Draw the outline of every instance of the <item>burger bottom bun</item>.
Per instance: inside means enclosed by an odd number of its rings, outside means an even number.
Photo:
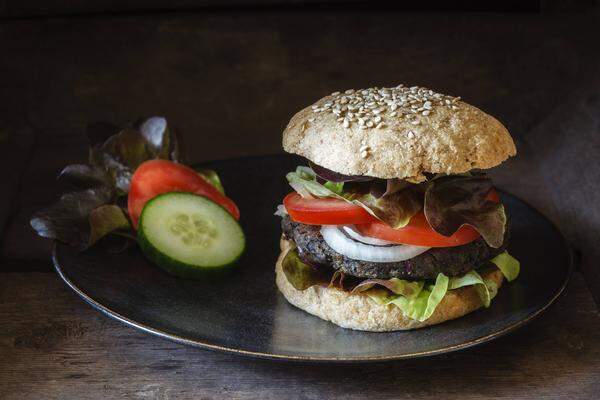
[[[282,269],[282,260],[289,249],[293,247],[293,242],[286,240],[282,238],[280,244],[282,251],[277,261],[275,270],[277,287],[289,302],[295,306],[305,311],[342,327],[357,330],[379,332],[416,329],[437,324],[463,316],[480,308],[483,304],[474,286],[469,286],[453,290],[448,292],[437,307],[431,317],[422,322],[405,317],[399,308],[393,305],[382,306],[376,303],[364,294],[352,294],[333,287],[314,286],[303,291],[295,289],[288,281]],[[500,270],[496,269],[482,274],[482,278],[494,281],[499,289],[504,279]]]

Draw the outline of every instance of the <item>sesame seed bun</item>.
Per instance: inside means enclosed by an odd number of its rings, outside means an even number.
[[[473,169],[487,169],[497,165],[516,153],[515,145],[507,129],[493,117],[457,98],[437,93],[425,88],[415,87],[408,88],[401,85],[394,88],[373,88],[332,94],[303,109],[293,117],[283,132],[283,146],[285,151],[300,155],[319,165],[342,174],[370,176],[386,179],[393,178],[405,179],[412,182],[422,182],[425,178],[424,173],[439,173],[452,174],[463,173]]]
[[[331,287],[314,286],[303,291],[297,290],[289,283],[282,270],[282,261],[284,256],[294,243],[282,238],[280,244],[282,251],[276,263],[276,284],[280,291],[291,304],[305,311],[342,327],[351,329],[377,332],[416,329],[437,324],[463,316],[483,306],[475,287],[469,286],[450,291],[444,297],[430,318],[422,322],[405,317],[399,308],[393,305],[382,306],[376,303],[364,294],[353,294]],[[503,284],[503,274],[498,270],[494,270],[481,275],[485,279],[489,279],[495,282],[498,288]]]

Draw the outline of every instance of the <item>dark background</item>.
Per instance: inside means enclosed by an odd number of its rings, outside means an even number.
[[[600,299],[600,113],[599,1],[395,2],[271,0],[190,1],[0,0],[0,198],[0,399],[195,398],[318,399],[332,397],[348,399],[444,398],[479,399],[600,398],[600,316],[589,291]],[[484,346],[439,357],[384,364],[349,366],[312,366],[249,360],[174,344],[130,329],[99,314],[76,298],[51,271],[50,242],[35,236],[28,223],[31,213],[57,199],[61,191],[55,179],[62,166],[87,159],[86,123],[101,120],[124,124],[140,116],[163,115],[179,129],[191,162],[281,152],[281,132],[294,112],[329,93],[343,89],[400,84],[427,86],[457,96],[501,119],[517,142],[518,156],[492,172],[498,185],[521,197],[553,219],[577,251],[580,265],[563,297],[543,317],[511,335]]]

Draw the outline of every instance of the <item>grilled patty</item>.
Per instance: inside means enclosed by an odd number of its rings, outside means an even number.
[[[438,274],[442,273],[448,276],[458,276],[483,265],[489,260],[504,251],[508,243],[508,228],[502,245],[499,249],[490,248],[482,238],[465,245],[445,248],[432,248],[426,252],[409,260],[390,263],[378,263],[351,259],[336,252],[328,246],[320,233],[320,226],[306,225],[292,221],[287,215],[282,221],[282,228],[286,237],[293,240],[297,245],[300,258],[305,262],[312,265],[327,266],[353,276],[361,278],[375,278],[384,279],[397,278],[409,280],[435,280]]]

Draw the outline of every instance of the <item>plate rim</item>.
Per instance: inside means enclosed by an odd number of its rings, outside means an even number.
[[[433,350],[385,356],[343,356],[339,357],[327,356],[304,356],[285,354],[268,353],[218,345],[204,341],[190,339],[149,326],[124,316],[95,300],[71,281],[62,269],[58,260],[58,248],[60,243],[54,239],[52,247],[52,261],[55,270],[64,283],[88,304],[110,318],[118,321],[127,326],[170,341],[201,349],[216,351],[222,353],[278,361],[314,363],[354,363],[385,362],[427,357],[450,353],[474,347],[491,341],[508,334],[529,323],[537,318],[558,300],[564,292],[571,278],[574,268],[574,251],[571,244],[560,229],[548,218],[536,208],[521,198],[507,191],[499,189],[501,193],[505,193],[517,199],[542,216],[559,234],[567,248],[568,256],[568,263],[567,274],[560,288],[546,304],[529,316],[495,332],[461,344],[445,347]]]

